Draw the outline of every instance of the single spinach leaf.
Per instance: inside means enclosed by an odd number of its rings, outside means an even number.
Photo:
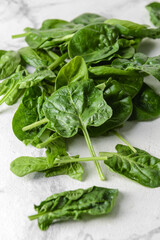
[[[36,52],[36,50],[35,52],[32,48],[28,47],[24,47],[20,49],[18,50],[20,51],[18,51],[21,56],[26,63],[32,66],[38,68],[36,67],[45,66],[47,65],[47,61],[43,59],[40,58]]]
[[[104,22],[106,23],[114,26],[118,29],[122,36],[132,37],[139,38],[147,38],[145,37],[156,39],[156,38],[160,38],[160,28],[149,28],[148,26],[135,23],[130,21],[117,19],[108,19]]]
[[[63,86],[67,85],[72,82],[83,80],[89,79],[88,78],[88,70],[85,62],[83,58],[79,56],[78,56],[74,58],[68,63],[61,68],[57,76],[55,84],[55,88],[58,89]]]
[[[160,96],[151,88],[146,84],[144,83],[142,88],[138,94],[133,100],[133,110],[130,120],[145,121],[152,120],[159,117],[160,115]]]
[[[118,41],[119,34],[118,30],[114,27],[113,26],[102,23],[97,23],[99,24],[93,24],[86,26],[75,33],[70,42],[68,48],[68,50],[70,58],[72,58],[76,56],[82,56],[86,62],[92,62],[99,61],[106,58],[110,56],[119,50],[119,45],[117,39]]]
[[[105,21],[106,19],[106,18],[97,14],[91,13],[84,13],[75,18],[70,22],[72,22],[76,24],[83,24],[84,26],[95,23],[100,23]]]
[[[15,71],[19,64],[20,64],[21,60],[19,53],[14,51],[10,51],[4,52],[5,51],[1,52],[0,59],[0,80],[8,77]]]
[[[141,53],[136,53],[132,59],[131,60],[121,59],[116,59],[112,62],[112,66],[116,68],[119,68],[125,70],[133,70],[142,71],[153,76],[159,80],[160,82],[160,55],[153,57],[148,57],[145,55]]]
[[[143,150],[136,148],[136,153],[131,150],[130,147],[124,145],[118,144],[116,147],[117,153],[108,153],[108,158],[105,162],[106,165],[115,172],[116,172],[137,182],[145,186],[153,188],[158,187],[160,186],[160,159],[157,158],[150,155],[150,154]],[[107,153],[100,153],[100,156],[107,156]]]
[[[115,203],[116,198],[119,190],[114,189],[110,189],[99,187],[94,186],[87,189],[79,189],[72,191],[68,191],[61,193],[55,194],[49,197],[38,206],[35,206],[35,209],[38,213],[35,215],[29,217],[30,220],[38,219],[38,224],[41,230],[47,230],[50,225],[55,222],[60,221],[68,220],[69,219],[76,220],[86,215],[94,215],[92,216],[108,214],[112,209]]]
[[[37,105],[37,100],[40,95],[41,97],[41,90],[39,87],[35,86],[34,87],[27,89],[26,90],[24,95],[22,99],[22,101],[14,115],[12,122],[12,125],[13,131],[15,135],[19,140],[24,141],[25,141],[27,145],[27,141],[32,141],[37,134],[38,133],[38,129],[33,129],[27,132],[22,131],[22,129],[23,127],[32,123],[38,120]]]
[[[57,28],[61,28],[66,27],[67,24],[67,27],[69,22],[65,21],[66,20],[54,19],[47,19],[43,21],[41,26],[40,30],[45,30]]]
[[[44,69],[33,72],[35,73],[30,74],[23,79],[23,82],[22,80],[19,87],[20,89],[27,88],[28,88],[36,85],[45,79],[48,80],[54,81],[56,77],[56,75],[50,70],[46,69],[42,70]]]
[[[160,3],[158,2],[153,2],[149,4],[146,6],[146,8],[148,11],[150,15],[150,20],[156,27],[160,27]]]
[[[63,87],[59,89],[50,96],[44,104],[43,108],[46,118],[52,122],[57,132],[62,136],[68,138],[74,136],[78,132],[78,128],[84,129],[88,126],[98,126],[102,124],[111,117],[112,111],[110,107],[106,103],[103,98],[103,93],[98,89],[94,87],[93,81],[89,80],[87,81],[74,82],[67,86]]]
[[[112,117],[100,126],[98,127],[93,127],[89,129],[89,132],[91,136],[99,136],[104,134],[110,130],[115,128],[124,124],[124,123],[130,116],[132,112],[132,101],[130,96],[127,95],[120,83],[115,80],[110,79],[106,82],[106,86],[103,93],[104,98],[109,106],[112,108],[113,113]]]

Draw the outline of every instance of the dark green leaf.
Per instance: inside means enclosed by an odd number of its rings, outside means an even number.
[[[51,97],[50,96],[44,104],[43,108],[46,118],[52,122],[56,130],[61,136],[66,137],[72,137],[78,132],[78,128],[84,129],[88,126],[98,126],[102,124],[111,117],[112,111],[110,107],[106,103],[103,98],[103,94],[101,90],[98,89],[94,86],[93,81],[86,81],[74,82],[67,86],[61,88],[54,92]]]
[[[106,58],[110,56],[119,50],[119,46],[118,41],[119,33],[115,27],[106,24],[100,23],[96,24],[94,24],[86,26],[78,31],[79,32],[75,33],[70,42],[69,45],[68,52],[69,50],[69,56],[72,58],[76,56],[82,56],[86,62],[92,62],[99,61]]]
[[[151,88],[148,85],[144,84],[141,90],[137,96],[133,99],[133,112],[130,119],[131,120],[145,121],[152,120],[159,117],[160,115],[160,96]]]
[[[79,56],[78,56],[74,58],[68,63],[61,68],[57,76],[55,85],[56,87],[56,89],[58,89],[63,86],[68,85],[69,83],[81,80],[85,80],[88,79],[88,70],[85,62],[83,58]]]
[[[117,153],[100,153],[100,156],[108,156],[108,158],[105,162],[106,165],[114,171],[131,179],[145,186],[153,188],[158,187],[160,186],[160,159],[157,158],[152,156],[148,153],[146,151],[135,148],[137,152],[136,153],[131,150],[130,147],[124,145],[118,144],[116,147]]]
[[[19,53],[12,51],[8,51],[6,52],[1,52],[2,55],[0,55],[0,79],[3,79],[8,77],[15,71],[17,67],[20,63],[21,59]]]
[[[97,14],[91,13],[84,13],[75,18],[70,22],[72,22],[76,24],[81,24],[86,25],[94,23],[100,23],[105,21],[106,19],[106,18]]]
[[[86,189],[78,189],[73,191],[69,191],[61,193],[55,194],[49,197],[38,206],[35,206],[35,210],[39,213],[30,217],[29,216],[30,220],[38,219],[38,224],[41,230],[47,230],[49,226],[53,223],[58,221],[62,221],[70,219],[76,220],[86,215],[92,215],[94,216],[99,215],[103,215],[109,213],[112,209],[114,205],[118,192],[118,190],[114,189],[110,189],[99,187],[93,187]]]
[[[146,6],[146,8],[149,12],[150,16],[150,20],[155,26],[160,27],[160,3],[158,2],[153,2],[151,3]]]

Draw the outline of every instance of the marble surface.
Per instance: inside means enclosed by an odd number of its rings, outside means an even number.
[[[160,192],[159,188],[153,189],[146,188],[118,175],[108,171],[104,166],[104,172],[108,179],[102,183],[98,178],[93,163],[83,163],[86,170],[84,181],[80,182],[73,180],[66,176],[60,176],[47,179],[38,174],[31,174],[23,178],[19,178],[12,174],[9,169],[10,162],[17,157],[22,155],[35,156],[43,156],[44,150],[37,150],[32,147],[27,147],[16,138],[12,131],[12,117],[17,108],[18,103],[13,106],[9,107],[3,104],[0,108],[0,240],[52,240],[50,239],[58,240],[160,240]],[[17,49],[26,44],[22,39],[12,40],[10,35],[21,33],[26,26],[35,27],[39,27],[42,21],[47,18],[57,18],[69,20],[84,12],[92,12],[101,14],[108,18],[113,17],[135,21],[144,24],[150,24],[148,14],[145,7],[150,1],[144,0],[70,0],[5,0],[0,2],[0,49]],[[93,185],[119,189],[119,194],[114,210],[107,216],[101,217],[87,221],[83,221],[75,222],[71,221],[53,225],[45,232],[40,231],[36,221],[30,222],[26,216],[34,214],[33,204],[38,204],[48,196],[54,193],[77,188],[86,188]],[[160,158],[160,145],[159,141],[160,123],[160,119],[150,122],[140,123],[128,122],[119,132],[133,145],[143,149]],[[97,152],[106,150],[113,151],[116,144],[121,142],[114,136],[93,139],[93,144]],[[90,154],[89,153],[82,137],[76,137],[69,141],[69,153],[74,155],[80,153],[82,157]],[[160,47],[159,40],[150,40],[146,39],[141,47],[141,51],[151,56],[160,54]],[[156,90],[160,93],[160,87],[155,81]]]

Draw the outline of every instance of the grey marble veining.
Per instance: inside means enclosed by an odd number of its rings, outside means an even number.
[[[28,146],[27,148],[24,144],[17,140],[12,131],[11,124],[13,115],[19,104],[10,107],[3,105],[0,108],[0,154],[1,154],[0,167],[0,240],[61,240],[160,240],[160,206],[159,201],[160,197],[160,193],[159,189],[148,189],[113,173],[104,168],[104,172],[107,176],[107,180],[101,183],[98,179],[93,164],[84,163],[86,171],[84,182],[75,181],[66,176],[60,176],[52,178],[43,178],[40,173],[31,174],[23,178],[19,178],[13,175],[9,170],[9,165],[11,161],[17,157],[24,155],[33,156],[42,156],[45,152]],[[47,18],[57,18],[69,20],[84,12],[91,12],[98,13],[108,18],[115,18],[126,19],[140,23],[150,24],[149,17],[145,7],[151,0],[145,0],[57,0],[6,0],[0,2],[0,19],[1,39],[0,41],[1,49],[12,49],[16,50],[26,45],[23,39],[12,39],[10,35],[22,33],[25,27],[40,27],[42,21]],[[36,221],[30,222],[26,216],[34,214],[33,204],[38,204],[47,197],[54,193],[79,188],[86,188],[93,185],[119,189],[119,194],[116,205],[112,212],[107,216],[76,222],[70,221],[66,223],[58,223],[52,226],[45,232],[39,230]],[[124,137],[132,144],[148,151],[155,156],[160,156],[159,143],[160,120],[158,119],[152,122],[140,123],[129,123],[125,125],[122,132]],[[107,148],[108,151],[114,151],[114,145],[121,142],[114,136],[92,139],[96,152],[103,151]],[[89,153],[82,137],[80,136],[70,140],[69,145],[69,151],[73,156],[80,152],[82,157]],[[144,40],[144,45],[141,46],[141,51],[152,56],[160,54],[160,44],[159,40]]]

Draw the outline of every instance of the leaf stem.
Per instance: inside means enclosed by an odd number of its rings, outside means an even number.
[[[85,126],[83,124],[82,126],[82,130],[87,144],[92,157],[96,157],[96,155],[92,144],[87,130]],[[103,174],[102,170],[98,161],[96,159],[94,162],[99,176],[101,180],[105,180],[105,178]]]
[[[88,161],[98,161],[98,160],[102,161],[106,161],[108,157],[104,156],[100,157],[91,157],[77,158],[62,159],[57,159],[53,162],[57,164],[58,163],[62,164],[60,163],[68,163],[77,162],[81,162],[85,161],[83,162]]]
[[[137,152],[135,148],[126,140],[116,131],[114,129],[112,132],[120,139],[134,152],[135,154]]]
[[[60,63],[61,63],[68,57],[68,53],[64,53],[63,55],[58,58],[50,65],[48,67],[49,70],[53,70],[58,67]]]
[[[40,149],[43,148],[53,141],[59,138],[60,138],[60,136],[56,136],[55,138],[55,133],[53,134],[45,141],[35,146]]]
[[[22,131],[27,131],[42,125],[43,124],[47,123],[50,121],[46,118],[45,118],[41,120],[33,123],[22,128]]]
[[[31,32],[27,32],[27,33],[18,34],[16,35],[12,35],[12,39],[20,38],[25,37]]]

